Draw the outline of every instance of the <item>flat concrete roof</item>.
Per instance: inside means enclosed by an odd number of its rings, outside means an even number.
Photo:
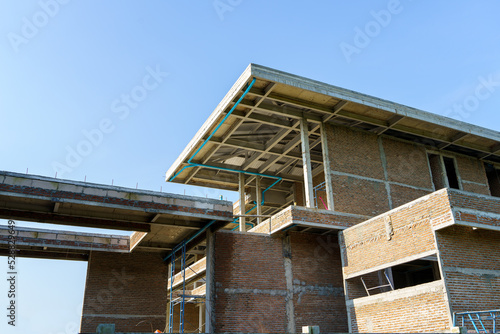
[[[500,162],[500,133],[495,131],[371,96],[259,65],[250,64],[229,91],[166,173],[166,181],[232,190],[238,190],[238,174],[230,169],[249,173],[245,185],[252,188],[253,172],[282,178],[281,182],[273,187],[273,191],[289,192],[295,182],[303,182],[302,157],[300,146],[299,120],[303,117],[308,119],[312,168],[314,176],[323,171],[319,127],[322,122],[353,128],[384,136],[388,136],[423,144],[433,149],[454,152],[493,162]],[[255,78],[255,83],[230,115],[201,149],[203,143],[242,96]],[[277,178],[263,177],[262,187],[270,186]],[[265,213],[271,213],[292,204],[290,197],[286,203]],[[192,163],[209,165],[213,167],[188,166],[190,157]]]
[[[168,251],[203,228],[211,221],[216,221],[213,228],[220,228],[232,221],[232,203],[227,201],[126,188],[31,175],[0,171],[0,218],[6,219],[96,228],[135,231],[130,237],[127,250]],[[87,236],[59,232],[59,238],[76,240],[81,237],[85,240]],[[57,237],[53,240],[31,240],[36,245],[44,242],[62,245]],[[119,239],[114,237],[110,247],[115,247],[113,243]],[[95,250],[102,248],[89,244]],[[81,251],[83,243],[77,243]]]

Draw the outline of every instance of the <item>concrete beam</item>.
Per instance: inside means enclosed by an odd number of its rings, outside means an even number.
[[[31,221],[45,223],[68,225],[106,229],[110,229],[134,231],[150,232],[150,224],[114,220],[89,217],[77,217],[69,215],[62,215],[51,213],[38,212],[15,210],[0,208],[0,218],[16,220]]]
[[[124,236],[101,234],[94,234],[88,233],[51,230],[16,227],[15,230],[16,246],[21,247],[44,247],[58,249],[89,250],[96,250],[108,252],[129,252],[130,241],[128,236]],[[8,245],[9,241],[9,228],[5,226],[0,226],[0,245]]]

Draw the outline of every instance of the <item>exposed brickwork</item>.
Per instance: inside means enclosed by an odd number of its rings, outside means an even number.
[[[292,291],[287,287],[283,255],[283,239],[246,233],[217,232],[215,240],[215,272],[216,290],[215,313],[216,332],[258,332],[262,333],[279,332],[286,332],[288,319],[286,312],[286,298],[288,293],[293,293],[293,303],[296,329],[304,325],[317,324],[326,332],[346,332],[347,325],[340,267],[340,259],[336,237],[292,233],[290,238],[293,284]],[[322,305],[319,310],[318,303]]]
[[[392,203],[394,208],[398,207],[412,201],[428,194],[433,191],[428,191],[397,185],[391,184],[390,188],[391,192]]]
[[[123,332],[138,331],[150,331],[150,325],[147,321],[151,321],[154,328],[165,329],[166,313],[166,291],[167,268],[159,255],[155,253],[137,252],[126,254],[92,252],[88,265],[81,329],[82,332],[94,332],[99,323],[115,323],[117,331]],[[142,320],[148,320],[139,325],[134,326]],[[125,318],[128,314],[132,318]],[[114,319],[112,315],[118,315]]]
[[[249,232],[261,233],[268,234],[272,231],[291,223],[292,219],[292,205],[276,214],[270,219],[266,219],[260,224],[249,230]]]
[[[500,213],[500,198],[496,197],[476,195],[462,192],[451,189],[449,191],[450,202],[453,207],[458,207],[471,209],[488,212]]]
[[[342,232],[342,241],[341,245],[344,256],[344,274],[348,275],[408,257],[430,251],[435,250],[435,243],[434,234],[432,229],[433,221],[438,220],[444,216],[449,217],[450,208],[446,191],[440,191],[399,208],[392,210],[388,213],[374,218],[368,221],[350,228]],[[386,221],[389,217],[392,225],[392,235],[388,241]]]
[[[457,155],[456,160],[459,174],[461,179],[467,181],[474,182],[482,184],[487,188],[488,183],[484,166],[481,161],[473,158]]]
[[[348,312],[350,312],[353,333],[413,333],[418,332],[427,333],[448,331],[450,327],[450,314],[448,310],[448,305],[446,301],[444,287],[442,281],[437,281],[419,286],[419,288],[413,287],[393,291],[371,297],[367,297],[358,299],[353,302],[348,303]]]
[[[438,175],[441,171],[440,157],[436,156],[429,166],[429,162],[425,146],[387,137],[378,138],[376,135],[340,126],[328,127],[327,137],[329,142],[332,176],[332,187],[334,195],[335,211],[373,216],[380,214],[389,210],[392,201],[392,208],[400,206],[433,191],[434,185],[437,190],[445,187],[442,178],[438,176],[433,182],[429,167],[433,168],[433,174]],[[489,194],[484,167],[479,160],[455,154],[457,161],[458,174],[463,181],[463,190],[482,194]],[[316,185],[324,180],[323,173],[314,178]],[[318,201],[318,207],[324,208],[323,204]],[[386,188],[390,188],[389,195]]]
[[[303,326],[314,324],[320,326],[321,331],[328,332],[347,332],[347,319],[343,289],[340,254],[337,235],[322,236],[304,233],[291,233],[292,265],[294,288],[294,303],[296,327],[298,331]]]
[[[499,217],[493,217],[488,215],[488,213],[479,211],[478,213],[471,213],[466,211],[464,212],[458,208],[454,210],[455,223],[461,225],[465,225],[470,224],[473,226],[479,226],[484,228],[491,227],[496,229],[500,229],[500,221]]]
[[[286,226],[290,226],[292,224],[298,224],[304,226],[315,226],[312,224],[329,225],[334,226],[340,229],[352,226],[369,218],[368,216],[349,214],[339,212],[295,206],[290,206],[272,217],[272,218],[266,220],[257,226],[248,231],[251,232],[268,234]]]
[[[346,127],[335,126],[330,128],[334,135],[328,135],[328,145],[331,164],[331,169],[335,171],[383,180],[385,178],[379,151],[379,146],[376,135],[366,132],[354,130]]]
[[[348,299],[347,304],[353,332],[435,332],[449,330],[451,325],[451,312],[475,311],[496,309],[500,303],[500,231],[492,230],[500,226],[496,213],[499,207],[500,199],[453,190],[443,189],[377,217],[342,231],[341,245],[344,264],[343,272]],[[391,263],[398,263],[422,254],[431,254],[435,249],[441,262],[441,279],[436,281],[367,297],[358,275],[362,274],[367,286],[379,284],[377,270]],[[387,234],[391,229],[387,224],[386,217],[390,217],[392,224],[391,240],[387,240]],[[474,229],[465,224],[472,223],[491,230]]]
[[[215,332],[260,332],[260,321],[265,324],[267,329],[263,332],[286,332],[285,304],[284,293],[286,289],[281,240],[259,235],[219,232],[215,236],[215,271],[214,276],[216,287],[215,312]]]
[[[113,252],[129,252],[129,239],[125,236],[119,236],[103,235],[63,231],[30,229],[31,228],[18,228],[16,231],[16,246],[33,246],[66,249],[87,250],[97,250]],[[0,244],[9,244],[9,229],[0,225]]]
[[[500,232],[483,230],[479,229],[475,230],[469,227],[459,226],[453,226],[436,232],[436,236],[441,258],[450,299],[451,306],[453,312],[458,312],[482,310],[497,309],[500,304]]]
[[[320,224],[336,226],[341,228],[353,226],[365,220],[367,217],[345,214],[340,212],[330,211],[318,209],[313,209],[302,207],[294,206],[291,211],[293,224],[308,223]]]
[[[387,192],[383,182],[373,181],[348,176],[332,175],[333,190],[335,206],[335,211],[358,214],[363,215],[374,216],[389,210],[389,206]]]
[[[490,191],[488,185],[477,184],[475,183],[470,183],[462,181],[462,187],[464,191],[471,192],[479,194],[488,195],[490,195]]]
[[[423,146],[408,143],[387,138],[383,138],[382,141],[387,164],[388,181],[396,182],[413,186],[432,189],[432,181],[430,176],[427,158],[427,154]],[[396,200],[399,197],[395,196]]]

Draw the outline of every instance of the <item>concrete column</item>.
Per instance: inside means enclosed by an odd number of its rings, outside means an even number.
[[[214,311],[215,299],[214,301],[215,293],[214,271],[215,261],[214,253],[215,251],[215,237],[213,233],[209,227],[206,233],[206,279],[205,277],[206,284],[205,307],[205,333],[214,333],[215,328],[214,317]]]
[[[260,176],[257,176],[256,179],[256,193],[257,211],[257,215],[259,216],[262,215],[262,208],[261,204],[262,200],[261,185],[261,180]],[[262,222],[262,218],[260,217],[258,217],[257,220],[257,224],[259,224]]]
[[[325,180],[326,189],[327,203],[328,209],[334,211],[334,201],[332,185],[331,171],[329,151],[328,145],[327,134],[328,128],[325,123],[321,123],[320,128],[321,140],[323,161]]]
[[[203,333],[204,331],[203,326],[202,328],[203,322],[205,309],[204,304],[199,304],[199,333]]]
[[[309,140],[307,119],[303,116],[300,121],[301,144],[302,150],[303,165],[304,179],[304,187],[305,197],[306,201],[305,206],[311,208],[314,206],[314,200],[312,169],[311,164],[310,153]]]
[[[240,215],[244,215],[245,213],[245,176],[243,173],[239,173],[239,197],[240,211]],[[239,220],[239,231],[242,232],[246,232],[246,221],[245,217],[240,217]]]
[[[287,288],[285,300],[286,302],[285,306],[285,310],[287,321],[286,328],[287,326],[287,333],[296,333],[295,319],[294,302],[293,272],[292,263],[292,254],[291,247],[290,236],[287,236],[282,239],[283,257],[285,273],[286,286]]]

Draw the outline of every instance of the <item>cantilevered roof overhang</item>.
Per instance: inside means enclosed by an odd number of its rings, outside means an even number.
[[[112,186],[0,171],[0,219],[27,221],[85,227],[129,231],[136,231],[128,238],[126,251],[138,250],[162,252],[170,251],[184,240],[192,240],[191,245],[197,245],[203,237],[202,233],[208,225],[215,230],[224,226],[232,221],[232,203],[227,201]],[[54,238],[34,238],[30,233],[38,234],[47,232],[38,229],[31,231],[22,231],[27,233],[23,251],[28,253],[44,251],[44,247],[49,249],[58,247],[67,250],[74,246],[80,251],[86,247],[101,251],[100,242],[90,242],[87,235],[66,233],[53,231]],[[123,241],[113,237],[108,250],[116,250],[114,245]],[[2,255],[2,240],[0,227],[0,255]],[[93,238],[102,238],[94,234]],[[63,244],[69,240],[70,244]]]
[[[299,120],[305,117],[309,125],[310,152],[313,176],[323,170],[320,131],[320,123],[327,123],[360,129],[380,135],[390,136],[424,144],[434,149],[456,152],[492,162],[500,162],[500,133],[491,130],[356,92],[251,63],[209,117],[165,175],[167,181],[232,190],[238,190],[238,172],[247,172],[246,185],[251,187],[256,173],[271,176],[262,178],[262,188],[274,183],[279,176],[280,181],[272,190],[288,192],[295,182],[303,182],[303,175]],[[232,108],[232,113],[222,122]],[[240,103],[236,102],[243,96]]]

